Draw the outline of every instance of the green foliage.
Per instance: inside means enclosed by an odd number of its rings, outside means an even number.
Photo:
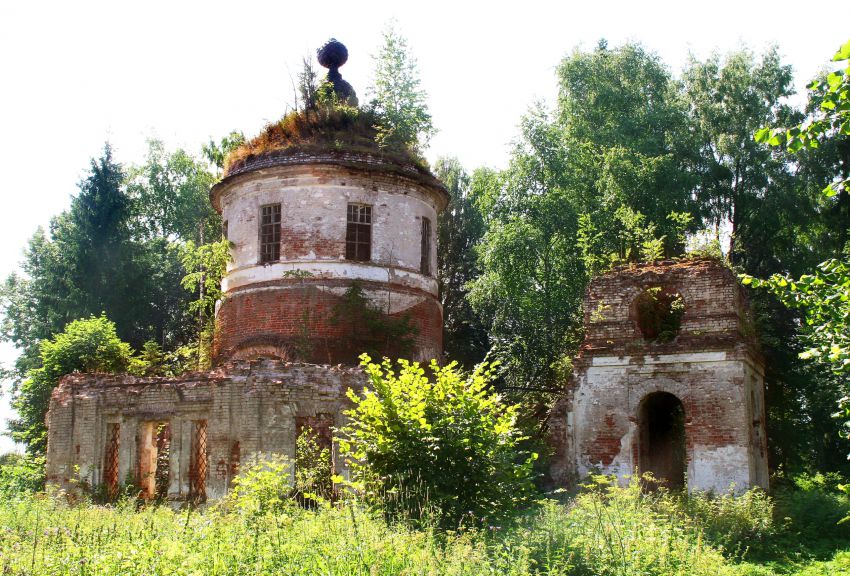
[[[318,94],[319,88],[317,72],[313,66],[313,59],[305,56],[302,60],[302,69],[298,76],[298,90],[296,100],[296,109],[302,108],[307,109],[315,107],[318,102]]]
[[[12,404],[18,414],[18,418],[10,421],[9,428],[14,439],[27,445],[27,450],[34,454],[43,454],[46,449],[47,429],[44,421],[52,391],[62,376],[74,372],[101,372],[114,373],[127,371],[132,362],[132,350],[130,345],[120,340],[116,332],[115,324],[103,316],[72,321],[61,334],[40,343],[40,367],[31,369],[26,378],[13,392]]]
[[[216,169],[218,175],[224,171],[228,156],[235,150],[244,144],[246,139],[243,133],[239,131],[233,131],[224,137],[217,143],[212,139],[206,144],[202,146],[202,152],[207,161]]]
[[[776,491],[777,510],[780,516],[785,522],[785,529],[789,535],[789,540],[798,539],[798,546],[810,548],[811,553],[822,557],[834,550],[842,548],[850,538],[850,523],[847,519],[850,515],[850,497],[840,490],[848,480],[835,473],[800,474],[792,479],[792,485],[783,487]]]
[[[560,554],[559,562],[569,561],[574,565],[569,574],[585,575],[610,574],[622,575],[711,574],[732,574],[731,569],[718,550],[703,542],[700,531],[685,521],[666,512],[671,497],[663,492],[643,492],[641,482],[634,478],[626,487],[618,486],[616,479],[600,476],[591,478],[591,482],[567,510],[551,504],[543,509],[540,520],[531,525],[539,530],[539,534],[529,533],[530,546],[551,555]]]
[[[364,354],[361,362],[368,377],[369,387],[360,395],[348,392],[354,408],[347,412],[350,421],[340,432],[340,449],[351,467],[352,483],[370,502],[380,503],[389,517],[422,520],[428,510],[436,510],[439,525],[449,528],[497,522],[528,502],[532,492],[532,465],[537,455],[520,450],[523,436],[516,426],[517,406],[505,405],[491,387],[492,369],[482,363],[469,375],[460,374],[454,362],[442,368],[434,360],[430,367],[431,377],[416,363],[399,360],[397,373],[388,359],[376,365]]]
[[[58,334],[73,320],[103,313],[114,322],[118,336],[137,349],[147,342],[156,342],[166,355],[181,355],[180,349],[196,337],[197,324],[192,322],[187,310],[189,296],[179,283],[185,274],[181,260],[181,239],[218,233],[219,228],[206,196],[213,178],[203,166],[183,151],[167,152],[159,142],[152,141],[144,165],[126,170],[114,160],[108,145],[101,158],[92,161],[90,172],[80,184],[80,194],[73,199],[69,210],[53,218],[49,231],[38,230],[30,241],[20,272],[10,276],[0,290],[0,303],[3,313],[3,338],[15,344],[22,352],[16,366],[16,378],[23,380],[29,371],[40,366],[39,343]],[[166,372],[172,372],[180,362],[173,362]]]
[[[474,247],[484,234],[484,220],[472,198],[471,179],[456,158],[439,158],[434,167],[434,173],[446,186],[450,197],[449,204],[439,216],[437,225],[438,267],[437,274],[440,298],[443,309],[443,342],[444,354],[449,361],[456,360],[463,366],[473,366],[483,360],[488,348],[487,332],[483,320],[473,311],[468,298],[468,285],[480,272]]]
[[[376,141],[383,148],[407,147],[418,154],[425,148],[435,131],[427,105],[427,95],[422,88],[415,58],[411,55],[405,38],[400,35],[390,22],[383,33],[383,43],[378,54],[374,58],[376,64],[373,83],[369,90],[372,99],[371,106],[381,119],[381,123],[377,127]]]
[[[293,463],[290,458],[279,454],[254,455],[240,466],[239,474],[234,478],[232,488],[223,502],[224,509],[232,509],[241,514],[254,517],[261,516],[269,512],[279,512],[292,505],[290,501],[293,484]]]
[[[197,355],[199,369],[211,365],[210,352],[214,327],[216,302],[222,299],[221,283],[226,272],[227,264],[230,260],[230,242],[225,239],[219,241],[197,246],[193,241],[186,242],[182,249],[182,264],[187,273],[182,279],[181,283],[184,289],[198,295],[197,299],[189,303],[189,311],[197,315],[199,330],[198,350]]]
[[[680,294],[665,293],[661,287],[650,287],[637,297],[636,304],[637,321],[644,338],[662,343],[671,342],[678,334],[681,324],[681,319],[684,313],[684,302]]]
[[[321,446],[317,435],[311,428],[304,428],[296,440],[294,460],[282,454],[252,455],[240,468],[239,474],[234,478],[232,488],[220,505],[223,510],[232,511],[255,518],[270,513],[280,513],[293,508],[297,501],[309,509],[322,505],[328,505],[333,496],[330,449]]]
[[[312,428],[307,427],[302,429],[296,440],[294,468],[294,487],[296,495],[303,502],[309,505],[330,502],[333,496],[332,463],[330,450],[327,446],[323,446],[318,435]]]
[[[774,527],[764,528],[771,501],[761,493],[714,497],[699,493],[689,502],[663,491],[643,492],[637,480],[622,488],[608,478],[598,477],[575,498],[563,503],[547,500],[509,526],[453,531],[415,530],[404,524],[390,523],[352,503],[307,510],[286,499],[292,472],[287,459],[273,458],[275,471],[267,466],[250,491],[246,488],[241,506],[225,505],[176,512],[166,506],[137,506],[133,500],[119,501],[115,506],[67,505],[63,499],[23,494],[14,499],[0,498],[0,571],[12,575],[120,574],[130,576],[153,574],[203,574],[211,576],[238,574],[369,574],[379,576],[406,574],[542,576],[673,576],[690,575],[703,576],[796,574],[809,576],[845,574],[850,556],[846,537],[827,544],[819,538],[831,528],[824,524],[811,524],[800,533],[790,508],[777,499]],[[720,548],[718,544],[730,538],[747,539],[740,551],[751,545],[747,563],[739,562],[738,545]],[[817,515],[822,504],[811,500],[799,503],[799,511]]]
[[[766,143],[772,146],[783,146],[793,154],[805,149],[816,149],[825,141],[850,136],[850,66],[831,71],[825,78],[814,80],[807,86],[818,106],[805,122],[789,128],[781,127],[776,128],[764,127],[755,132],[755,142]],[[823,190],[824,194],[830,198],[847,189],[850,180],[847,176],[845,167],[845,174],[827,185]],[[850,39],[832,57],[833,62],[850,62]]]
[[[829,260],[820,264],[814,274],[805,274],[796,280],[777,274],[766,280],[760,280],[751,276],[744,276],[743,283],[758,288],[766,288],[774,294],[787,306],[802,309],[804,313],[804,324],[802,329],[811,347],[800,354],[802,359],[817,359],[826,363],[836,371],[844,372],[850,369],[850,263],[838,260]]]
[[[46,464],[44,456],[36,456],[31,454],[23,455],[10,453],[0,456],[0,500],[7,501],[12,501],[17,499],[26,498],[30,495],[44,489],[45,481],[45,468]]]
[[[127,176],[127,193],[133,200],[140,224],[150,236],[202,243],[217,236],[221,228],[221,218],[210,204],[208,193],[216,178],[206,166],[181,149],[168,153],[161,141],[149,140],[148,151],[144,165],[131,167]],[[219,152],[206,147],[214,161],[218,158]],[[226,146],[231,138],[239,136],[233,133],[221,142]]]
[[[824,363],[840,374],[846,373],[850,365],[850,342],[848,338],[848,319],[850,315],[850,264],[847,257],[848,246],[844,246],[845,254],[843,259],[831,259],[821,263],[813,274],[804,274],[796,281],[783,274],[775,274],[766,280],[760,280],[749,275],[743,275],[743,282],[757,288],[766,288],[786,306],[801,310],[803,317],[801,332],[809,348],[799,354],[802,359],[815,359]],[[755,135],[755,140],[777,146],[784,144],[790,152],[819,148],[821,144],[845,139],[850,132],[850,116],[850,74],[850,68],[830,74],[826,88],[816,81],[810,87],[815,93],[820,88],[827,92],[816,98],[820,103],[819,110],[803,124],[791,129],[760,129]],[[842,214],[850,214],[850,199],[844,185],[847,176],[846,167],[838,180],[831,182],[824,191],[827,197],[838,196],[837,207]],[[843,434],[850,438],[850,405],[846,384],[842,385],[845,395],[839,402],[839,416],[845,417]],[[848,43],[833,57],[834,62],[848,59],[845,50]],[[848,225],[846,219],[838,224],[846,231]]]
[[[790,167],[782,155],[772,154],[753,141],[752,133],[761,126],[796,118],[796,114],[783,100],[793,92],[793,79],[791,67],[781,63],[777,49],[773,46],[759,58],[746,49],[730,53],[722,57],[716,53],[703,62],[692,60],[683,75],[685,99],[690,105],[696,154],[689,162],[689,171],[697,177],[697,199],[704,225],[722,226],[728,222],[731,234],[730,257],[735,264],[759,261],[761,252],[777,245],[777,237],[793,232],[787,227],[766,226],[766,222],[778,218],[790,219],[797,225],[805,225],[804,211],[785,212],[798,202],[791,177]]]
[[[732,489],[720,495],[698,491],[682,493],[679,497],[672,497],[668,500],[673,507],[670,513],[683,515],[687,520],[693,523],[709,542],[722,549],[728,557],[743,557],[753,548],[757,553],[779,531],[774,523],[774,502],[761,488],[754,488],[742,493],[737,493]]]
[[[479,316],[493,319],[489,329],[493,355],[503,366],[506,389],[529,392],[559,390],[568,374],[569,360],[580,343],[581,301],[589,278],[617,263],[674,256],[683,253],[683,234],[698,224],[688,217],[692,210],[690,198],[695,179],[687,168],[695,149],[689,135],[687,110],[678,86],[657,56],[632,43],[612,50],[603,41],[594,51],[573,51],[558,67],[559,99],[554,114],[537,103],[522,120],[509,167],[498,175],[489,175],[472,185],[473,196],[487,227],[478,247],[481,275],[470,283],[470,300]]]
[[[353,354],[364,353],[374,355],[388,355],[403,356],[409,353],[414,343],[417,327],[407,314],[395,317],[382,310],[365,295],[361,284],[355,281],[349,287],[332,309],[329,321],[333,325],[344,327],[349,339],[347,348],[352,354],[352,361],[357,357]]]

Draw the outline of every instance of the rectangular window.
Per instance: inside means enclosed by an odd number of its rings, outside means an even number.
[[[372,207],[367,205],[357,204],[348,204],[346,239],[346,259],[358,261],[369,261],[371,258],[371,233]]]
[[[260,234],[260,263],[277,262],[280,258],[281,224],[281,204],[270,204],[261,207]]]
[[[228,222],[229,221],[225,220],[222,223],[222,237],[224,240],[228,240]]]
[[[421,244],[420,267],[420,272],[425,275],[431,275],[431,264],[430,260],[431,252],[431,223],[429,219],[422,217],[421,234]]]
[[[106,442],[104,460],[103,482],[109,499],[112,500],[117,496],[119,485],[119,459],[120,437],[120,423],[107,423]]]
[[[189,475],[189,495],[192,500],[197,502],[206,500],[206,480],[208,468],[207,451],[207,420],[193,421],[193,429]]]

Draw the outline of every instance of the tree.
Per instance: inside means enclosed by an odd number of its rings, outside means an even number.
[[[391,517],[419,521],[434,510],[441,527],[455,529],[462,525],[479,525],[504,518],[529,498],[532,492],[532,466],[537,454],[523,452],[520,447],[523,436],[516,426],[517,406],[505,405],[491,387],[492,369],[482,364],[469,375],[458,372],[456,363],[441,367],[433,360],[430,366],[431,377],[416,363],[398,360],[397,371],[388,359],[375,365],[366,354],[360,362],[367,374],[369,386],[359,395],[349,390],[348,395],[355,407],[347,412],[350,420],[340,431],[340,448],[352,470],[352,485],[362,490],[367,497],[380,502]]]
[[[206,166],[181,149],[168,153],[161,141],[149,140],[148,151],[144,164],[130,168],[127,180],[128,195],[134,200],[135,216],[148,238],[166,238],[179,241],[192,241],[203,244],[206,240],[218,238],[221,228],[221,219],[209,201],[209,191],[216,179]],[[226,152],[211,142],[204,149],[212,162],[223,161]],[[239,140],[239,133],[233,133],[221,141],[221,146],[229,147]]]
[[[477,248],[481,274],[470,283],[469,300],[479,317],[491,319],[488,327],[494,359],[500,361],[505,387],[518,392],[556,390],[573,351],[577,346],[580,304],[586,279],[575,240],[578,217],[578,207],[570,185],[571,172],[567,169],[559,131],[539,108],[522,120],[522,137],[516,143],[509,168],[496,177],[485,177],[473,183],[473,198],[487,206],[486,230]]]
[[[114,373],[128,371],[133,360],[131,347],[118,337],[115,324],[102,315],[71,322],[63,332],[50,339],[41,341],[39,348],[41,367],[31,369],[22,383],[13,389],[12,405],[18,414],[18,418],[9,422],[9,429],[14,439],[25,444],[29,453],[42,454],[46,451],[47,430],[45,420],[51,393],[61,377],[72,372],[103,372]]]
[[[486,329],[482,320],[473,310],[468,300],[468,284],[480,273],[475,250],[475,246],[483,234],[484,226],[482,217],[472,200],[470,189],[470,179],[456,158],[439,158],[434,167],[435,175],[445,184],[450,196],[449,204],[439,216],[437,228],[438,250],[438,275],[440,299],[443,307],[443,336],[444,352],[448,360],[457,360],[461,365],[470,367],[482,361],[489,347]]]
[[[493,354],[503,364],[506,386],[516,390],[560,390],[580,341],[582,297],[589,277],[616,262],[675,255],[682,251],[683,229],[692,225],[687,215],[692,182],[684,169],[690,157],[686,109],[679,98],[675,81],[656,56],[633,44],[610,50],[604,42],[591,52],[573,51],[558,67],[560,90],[557,110],[554,115],[539,103],[521,120],[521,134],[515,144],[509,167],[496,176],[488,174],[471,192],[487,226],[478,248],[481,275],[471,283],[470,300],[480,317],[493,319],[489,328]]]
[[[179,345],[185,337],[188,324],[183,311],[187,297],[178,282],[183,275],[178,252],[169,240],[152,234],[149,227],[140,225],[139,203],[124,188],[124,169],[115,162],[108,144],[101,159],[92,160],[90,173],[80,184],[80,193],[73,199],[69,210],[53,218],[48,232],[39,229],[29,243],[22,266],[22,274],[14,274],[7,279],[0,295],[3,312],[3,336],[23,352],[16,365],[19,378],[39,363],[38,346],[40,341],[61,332],[71,320],[104,312],[115,322],[119,337],[140,348],[146,340],[154,340],[165,346]]]
[[[716,53],[704,62],[692,60],[684,73],[685,95],[693,118],[698,150],[691,169],[698,177],[696,192],[702,218],[718,232],[727,222],[731,233],[730,256],[733,263],[751,262],[755,264],[769,257],[762,248],[769,253],[779,238],[770,238],[772,234],[782,234],[790,227],[766,225],[765,221],[779,214],[794,214],[786,209],[796,202],[788,163],[782,154],[773,153],[753,142],[752,133],[760,127],[794,118],[794,111],[782,100],[793,93],[793,78],[790,65],[782,65],[776,47],[766,50],[759,61],[750,51],[744,50],[730,53],[722,58]]]
[[[845,246],[843,259],[831,259],[821,263],[813,273],[805,274],[794,280],[783,274],[775,274],[764,281],[746,274],[743,283],[768,289],[787,306],[803,310],[802,335],[810,347],[799,355],[804,359],[815,359],[830,367],[835,373],[843,375],[850,372],[850,268],[850,246]],[[777,128],[765,127],[755,132],[755,141],[776,146],[784,146],[792,152],[821,147],[821,144],[850,136],[850,66],[829,74],[826,89],[817,81],[810,85],[820,103],[819,107],[806,122],[789,128]],[[828,197],[835,197],[846,191],[847,182],[846,167],[839,164],[837,172],[823,192]],[[846,42],[833,57],[834,61],[841,62],[850,59],[850,42]],[[840,405],[844,416],[850,419],[850,401],[846,395],[841,400]],[[845,425],[845,435],[850,437],[850,420]],[[843,226],[850,226],[850,222],[844,221]],[[845,381],[844,392],[848,394]]]
[[[373,83],[369,90],[373,98],[371,106],[381,119],[378,129],[377,141],[382,146],[405,146],[418,153],[427,146],[430,138],[435,132],[427,105],[427,95],[422,88],[415,58],[410,54],[406,39],[400,35],[390,22],[383,34],[383,44],[374,59],[376,64]]]
[[[214,329],[216,303],[222,298],[221,283],[226,273],[227,264],[230,260],[231,243],[225,239],[216,242],[197,246],[191,240],[181,248],[181,256],[183,267],[187,272],[180,282],[189,293],[198,293],[198,298],[189,303],[188,310],[198,316],[198,338],[197,353],[198,369],[208,368],[211,364],[210,354]]]
[[[202,151],[203,155],[207,160],[216,170],[216,175],[220,176],[225,167],[227,159],[230,153],[245,143],[245,137],[242,132],[234,130],[229,134],[221,139],[218,143],[211,139],[208,143],[202,146]]]
[[[797,281],[777,273],[765,282],[746,275],[744,279],[745,283],[768,288],[787,305],[805,310],[804,333],[813,346],[801,355],[804,359],[816,358],[828,362],[833,369],[840,372],[850,370],[850,260],[850,246],[845,246],[843,259],[830,259],[818,265],[815,273],[802,275]],[[836,139],[843,139],[850,134],[850,66],[828,74],[826,86],[818,79],[810,85],[820,106],[805,123],[789,128],[763,128],[755,132],[755,141],[776,146],[785,146],[791,153],[806,149],[815,149]],[[847,172],[850,168],[841,162],[833,179],[822,191],[826,197],[836,197],[847,192]],[[833,61],[850,60],[850,40],[834,56]],[[842,223],[845,228],[850,226],[850,219]]]

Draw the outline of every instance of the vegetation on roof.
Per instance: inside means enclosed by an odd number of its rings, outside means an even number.
[[[244,142],[230,153],[225,164],[225,175],[234,172],[252,158],[268,154],[302,151],[343,151],[379,154],[401,162],[425,168],[427,163],[413,148],[403,143],[378,142],[382,124],[382,115],[369,108],[361,108],[334,101],[317,103],[304,109],[289,112],[279,121],[269,124],[255,137]]]

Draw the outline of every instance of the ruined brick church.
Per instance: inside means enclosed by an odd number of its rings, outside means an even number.
[[[48,415],[48,481],[67,488],[80,482],[114,493],[124,482],[137,485],[145,498],[214,499],[225,494],[245,459],[256,454],[282,453],[293,457],[297,436],[308,426],[330,445],[333,428],[343,424],[347,390],[362,388],[366,377],[356,365],[358,335],[365,327],[337,319],[334,311],[355,285],[366,303],[387,318],[405,318],[413,330],[403,355],[422,362],[442,356],[442,315],[436,276],[436,220],[450,199],[443,185],[425,168],[379,151],[294,148],[250,156],[231,168],[209,193],[213,206],[221,214],[232,257],[222,284],[224,297],[217,310],[212,370],[171,378],[77,373],[64,377],[52,395]],[[733,482],[740,488],[767,484],[762,361],[748,322],[745,297],[732,272],[711,260],[646,264],[614,270],[590,283],[584,305],[586,337],[564,395],[552,411],[548,425],[553,452],[550,477],[554,485],[569,486],[593,470],[625,476],[638,469],[650,471],[673,486],[724,490]],[[344,46],[332,40],[320,50],[319,58],[340,97],[351,99],[355,94],[337,72],[348,56]],[[675,325],[663,324],[673,313]]]

